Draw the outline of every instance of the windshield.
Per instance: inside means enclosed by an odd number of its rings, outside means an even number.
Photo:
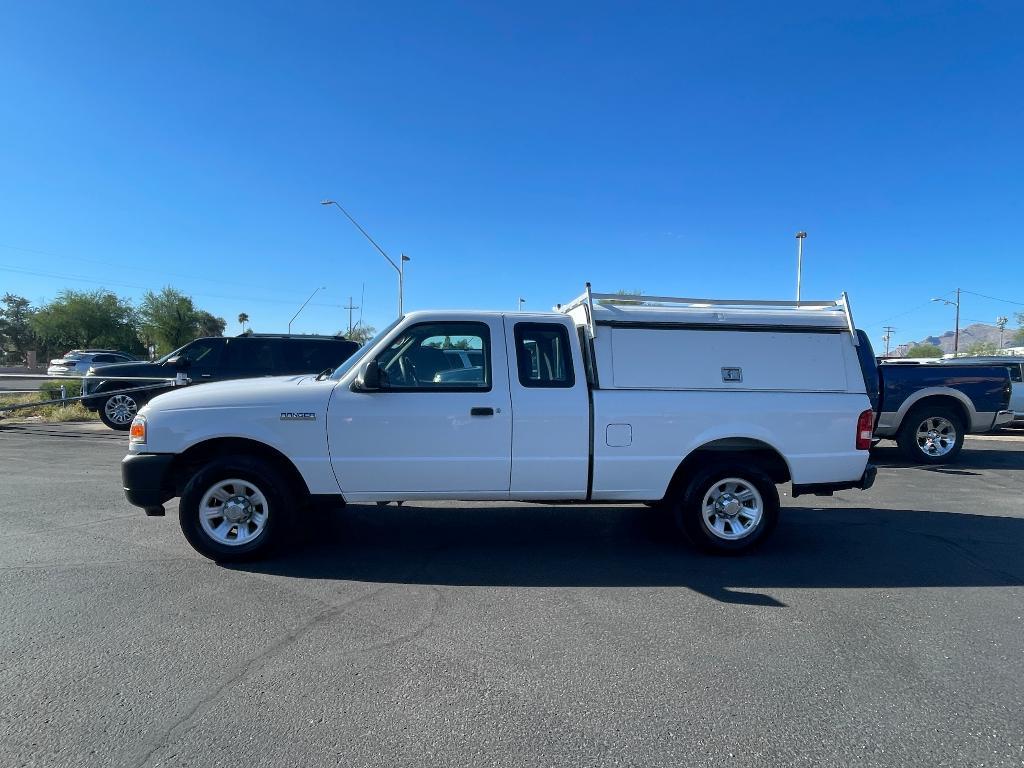
[[[162,364],[168,361],[172,357],[181,353],[191,342],[173,351],[154,361],[157,364]]]
[[[388,334],[400,323],[403,318],[399,317],[366,343],[349,358],[344,362],[331,374],[330,378],[335,381],[339,380],[354,367],[365,357],[367,352],[371,349],[383,338]]]

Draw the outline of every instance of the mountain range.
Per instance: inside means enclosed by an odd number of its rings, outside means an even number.
[[[989,343],[993,345],[998,345],[1000,340],[1000,332],[997,326],[981,323],[973,323],[960,329],[959,345],[961,352],[971,346],[978,343]],[[954,349],[954,330],[949,330],[939,336],[929,336],[916,343],[934,345],[940,347],[944,353],[952,353]],[[1005,347],[1010,344],[1016,329],[1009,327],[1003,333],[1003,342]]]

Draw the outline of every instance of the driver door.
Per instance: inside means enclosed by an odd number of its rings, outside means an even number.
[[[366,392],[336,388],[328,414],[328,431],[332,464],[343,494],[352,501],[428,498],[507,499],[510,486],[512,426],[504,334],[500,316],[494,320],[416,323],[404,328],[377,358],[381,373],[381,390]],[[475,354],[452,354],[456,350]]]

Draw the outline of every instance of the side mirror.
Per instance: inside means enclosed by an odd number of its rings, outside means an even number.
[[[363,391],[378,391],[384,388],[381,371],[378,363],[375,359],[365,365],[355,383],[358,390]]]
[[[186,355],[179,355],[171,358],[166,362],[176,369],[181,371],[188,370],[191,366],[191,361]]]

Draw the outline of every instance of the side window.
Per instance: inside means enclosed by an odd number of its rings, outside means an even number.
[[[439,322],[414,325],[407,329],[377,358],[384,384],[391,390],[444,391],[487,391],[491,389],[490,340],[488,325],[476,322]],[[464,358],[475,364],[463,366]]]
[[[333,370],[347,358],[349,343],[326,340],[317,340],[307,339],[286,341],[282,348],[287,372],[300,373],[319,373],[329,368]]]
[[[516,323],[515,333],[517,364],[520,383],[525,387],[568,388],[574,386],[575,382],[568,331],[566,327],[560,324],[544,323]]]
[[[1019,383],[1024,381],[1024,377],[1022,377],[1022,364],[1007,366],[1010,374],[1011,381]]]
[[[115,359],[113,355],[107,354],[98,354],[93,357],[92,362],[95,363],[105,363],[114,362]]]
[[[252,337],[254,338],[234,338],[230,340],[228,359],[228,366],[236,373],[252,375],[270,374],[275,372],[275,360],[278,344],[278,339]]]
[[[216,366],[220,359],[223,346],[223,339],[200,339],[188,345],[182,350],[181,354],[191,361],[193,366],[208,368]]]

